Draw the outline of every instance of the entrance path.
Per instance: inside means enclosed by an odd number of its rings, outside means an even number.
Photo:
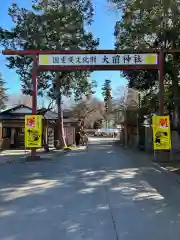
[[[142,239],[147,240],[180,240],[180,185],[164,173],[155,168],[152,163],[145,159],[137,157],[124,151],[103,143],[98,145],[90,145],[88,151],[80,151],[70,152],[63,156],[54,158],[52,162],[48,161],[32,163],[18,163],[0,166],[0,240],[6,240],[119,240],[138,240]]]

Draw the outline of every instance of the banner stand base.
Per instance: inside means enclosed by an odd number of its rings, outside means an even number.
[[[30,156],[32,155],[28,156],[25,158],[27,162],[38,161],[38,160],[42,160],[43,159],[39,156],[38,155],[34,156]]]
[[[168,162],[172,159],[171,155],[172,155],[170,150],[163,150],[165,151],[161,150],[155,150],[154,153],[155,151],[154,157],[155,161],[160,162]]]

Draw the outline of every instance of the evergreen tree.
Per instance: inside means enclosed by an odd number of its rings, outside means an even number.
[[[135,50],[148,49],[180,49],[180,2],[177,0],[170,1],[162,0],[151,0],[153,1],[145,0],[144,1],[138,0],[134,1],[126,0],[108,0],[111,2],[118,8],[115,9],[120,11],[124,9],[121,20],[117,21],[115,28],[116,45],[116,49],[130,49]],[[176,117],[174,122],[177,127],[180,122],[180,81],[179,75],[180,59],[179,53],[172,54],[166,54],[165,59],[165,100],[165,112],[174,111]],[[146,113],[152,113],[157,111],[158,93],[157,89],[158,81],[158,72],[154,70],[143,71],[132,70],[130,71],[123,71],[124,76],[129,80],[129,87],[133,87],[144,93],[144,102],[146,102]]]
[[[7,97],[7,93],[6,95],[7,88],[5,88],[5,82],[3,78],[1,72],[0,75],[0,111],[4,109],[5,109],[6,105]]]
[[[5,48],[16,49],[31,49],[54,50],[58,49],[67,50],[76,50],[80,49],[87,50],[95,50],[99,43],[99,40],[94,38],[91,32],[87,32],[85,28],[86,25],[92,22],[93,11],[91,1],[59,0],[48,1],[44,0],[36,0],[32,7],[32,11],[27,9],[21,8],[16,4],[13,4],[9,9],[9,14],[15,26],[10,30],[0,28],[0,42]],[[73,94],[75,100],[79,100],[83,94],[90,93],[94,83],[90,81],[90,71],[64,71],[59,73],[53,72],[40,72],[38,79],[38,94],[43,96],[44,92],[49,91],[49,96],[57,102],[59,131],[58,135],[60,147],[64,147],[65,143],[63,135],[63,121],[61,101],[63,95],[66,96],[70,96]],[[7,58],[8,62],[8,66],[10,69],[15,68],[21,80],[22,90],[24,94],[32,94],[31,82],[32,76],[32,58],[25,56],[13,56]]]
[[[112,101],[110,100],[112,100],[111,91],[112,91],[111,84],[111,80],[106,79],[104,83],[101,90],[102,90],[102,95],[104,98],[105,108],[106,112],[111,112],[112,109],[111,108]]]

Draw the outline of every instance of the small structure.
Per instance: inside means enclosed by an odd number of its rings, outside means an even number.
[[[32,109],[24,105],[18,105],[18,106],[8,109],[0,113],[0,149],[24,148],[24,121],[25,115],[32,115]],[[55,141],[57,138],[56,130],[57,126],[56,122],[58,117],[57,113],[54,112],[45,108],[37,110],[37,114],[44,116],[43,117],[43,139],[45,139],[50,147],[54,147]],[[64,130],[67,144],[73,144],[75,136],[75,128],[78,123],[77,120],[71,118],[72,114],[70,110],[64,110],[63,114]]]

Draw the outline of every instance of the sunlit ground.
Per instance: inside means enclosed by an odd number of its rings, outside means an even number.
[[[3,166],[4,168],[0,168],[0,174],[2,181],[0,181],[0,194],[1,198],[0,213],[0,239],[27,240],[36,239],[41,240],[58,239],[58,235],[67,240],[85,239],[92,240],[110,239],[115,240],[115,235],[114,223],[119,239],[127,240],[135,240],[144,239],[148,240],[171,239],[176,240],[180,239],[172,234],[174,230],[180,234],[179,226],[180,222],[180,209],[179,205],[180,197],[178,192],[179,186],[173,184],[163,175],[151,165],[135,158],[133,159],[122,153],[117,154],[116,148],[109,144],[90,147],[87,151],[70,151],[59,161],[22,164]],[[163,232],[159,226],[163,226],[164,232]],[[151,225],[152,231],[149,230]]]

